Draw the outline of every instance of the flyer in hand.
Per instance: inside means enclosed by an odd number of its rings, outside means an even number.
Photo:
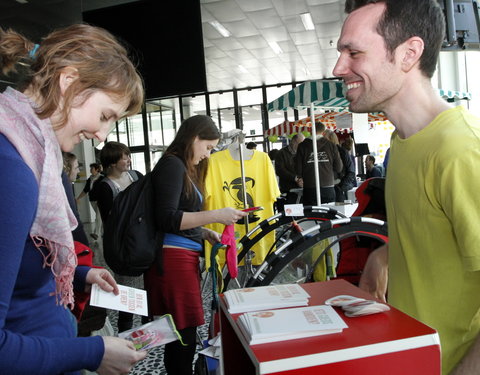
[[[120,292],[117,296],[112,292],[107,292],[101,289],[97,284],[93,284],[91,290],[90,305],[95,306],[102,307],[114,310],[122,311],[145,316],[148,316],[148,309],[146,292],[147,291],[118,284],[118,287]]]
[[[178,331],[177,331],[171,315],[169,313],[158,318],[153,321],[138,327],[119,333],[119,337],[133,342],[136,350],[146,350],[178,340],[181,341],[181,337]]]

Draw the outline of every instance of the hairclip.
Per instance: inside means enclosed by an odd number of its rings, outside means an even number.
[[[29,55],[30,58],[34,58],[37,51],[40,46],[39,44],[35,44],[32,50],[30,50]]]

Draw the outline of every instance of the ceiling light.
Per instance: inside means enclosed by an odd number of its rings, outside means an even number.
[[[28,0],[16,0],[17,2],[23,4],[27,4],[28,2]]]
[[[241,72],[246,73],[248,73],[248,70],[242,65],[238,65],[238,69],[239,68]]]
[[[310,13],[307,12],[307,13],[300,14],[301,19],[304,26],[306,30],[314,30],[315,28],[312,18]]]
[[[280,46],[279,46],[277,42],[273,41],[268,41],[268,43],[272,49],[276,54],[280,54],[284,52],[283,51]]]
[[[222,24],[215,20],[208,22],[224,37],[229,37],[231,34]]]

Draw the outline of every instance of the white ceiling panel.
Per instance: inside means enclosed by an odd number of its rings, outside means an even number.
[[[321,53],[321,49],[318,43],[313,43],[309,44],[301,45],[297,46],[299,55],[303,57],[311,55],[320,55]]]
[[[342,12],[338,3],[331,3],[333,4],[322,5],[311,7],[311,12],[314,24],[321,23],[329,23],[333,21],[341,20],[341,16]]]
[[[305,29],[302,23],[300,16],[299,15],[297,16],[293,16],[283,17],[282,20],[288,31],[290,33],[300,32],[305,31]]]
[[[314,43],[317,43],[317,36],[315,32],[316,31],[301,31],[303,32],[291,33],[291,36],[294,43],[298,46],[298,45],[302,45]]]
[[[283,51],[284,52],[290,52],[295,51],[297,50],[297,46],[294,44],[292,40],[286,40],[288,41],[278,42],[278,44]]]
[[[269,46],[265,39],[261,36],[250,36],[252,37],[248,37],[238,38],[241,44],[248,50],[253,49],[265,48]]]
[[[224,0],[211,3],[207,3],[202,5],[208,10],[215,19],[222,23],[227,22],[238,21],[245,18],[245,14],[244,13],[234,0]]]
[[[268,58],[275,57],[278,55],[269,47],[265,48],[252,49],[251,52],[252,54],[258,58],[261,62],[265,59]]]
[[[282,22],[277,12],[273,9],[266,9],[268,10],[263,10],[256,12],[250,12],[246,13],[248,17],[255,25],[259,30],[263,29],[277,27],[282,25]]]
[[[262,29],[261,33],[264,38],[268,41],[273,41],[278,42],[283,41],[287,41],[291,40],[289,33],[287,31],[286,27],[282,25],[282,26],[270,28]]]
[[[200,0],[201,4],[204,35],[205,56],[207,67],[207,83],[209,92],[267,84],[287,83],[293,80],[308,80],[332,77],[332,71],[337,59],[336,44],[340,34],[342,22],[345,17],[343,13],[344,0]],[[305,12],[311,12],[315,26],[315,31],[306,31],[299,15]],[[229,37],[225,38],[207,22],[216,21],[220,22],[231,34]],[[284,52],[277,55],[268,42],[276,42]],[[243,66],[248,73],[242,70],[239,65]]]
[[[228,38],[221,38],[219,39],[215,39],[211,40],[212,43],[221,50],[226,51],[228,51],[238,49],[242,49],[244,46],[238,41],[234,39]]]
[[[237,3],[240,8],[245,12],[254,12],[271,8],[272,4],[270,0],[237,0]]]
[[[311,6],[321,5],[328,4],[337,3],[341,3],[342,11],[345,3],[344,1],[332,0],[306,0],[307,4]]]
[[[241,61],[243,64],[243,61],[250,61],[255,59],[255,58],[251,53],[250,51],[246,51],[245,49],[238,49],[234,50],[225,52],[228,56],[237,61]]]
[[[272,0],[274,6],[281,18],[282,17],[294,15],[298,15],[304,13],[309,12],[307,5],[304,0],[293,1],[289,0]]]
[[[204,49],[205,57],[211,60],[219,58],[226,57],[227,56],[225,52],[215,46],[211,47],[204,47]]]
[[[250,20],[247,19],[243,19],[239,21],[229,22],[224,24],[228,31],[229,31],[238,38],[250,36],[259,35],[259,30],[252,24]]]
[[[224,37],[213,27],[208,23],[202,23],[203,37],[205,39],[209,41],[211,41],[214,39],[220,39]]]
[[[337,40],[340,35],[341,28],[342,22],[340,21],[334,21],[336,22],[317,24],[316,27],[315,31],[316,33],[318,38],[332,37],[336,37]]]

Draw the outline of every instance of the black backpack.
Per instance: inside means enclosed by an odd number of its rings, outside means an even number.
[[[139,276],[149,269],[156,259],[157,251],[162,245],[162,234],[156,230],[154,210],[154,199],[151,172],[134,182],[116,196],[111,210],[107,219],[104,224],[103,248],[105,261],[112,271],[120,275],[131,276]]]

